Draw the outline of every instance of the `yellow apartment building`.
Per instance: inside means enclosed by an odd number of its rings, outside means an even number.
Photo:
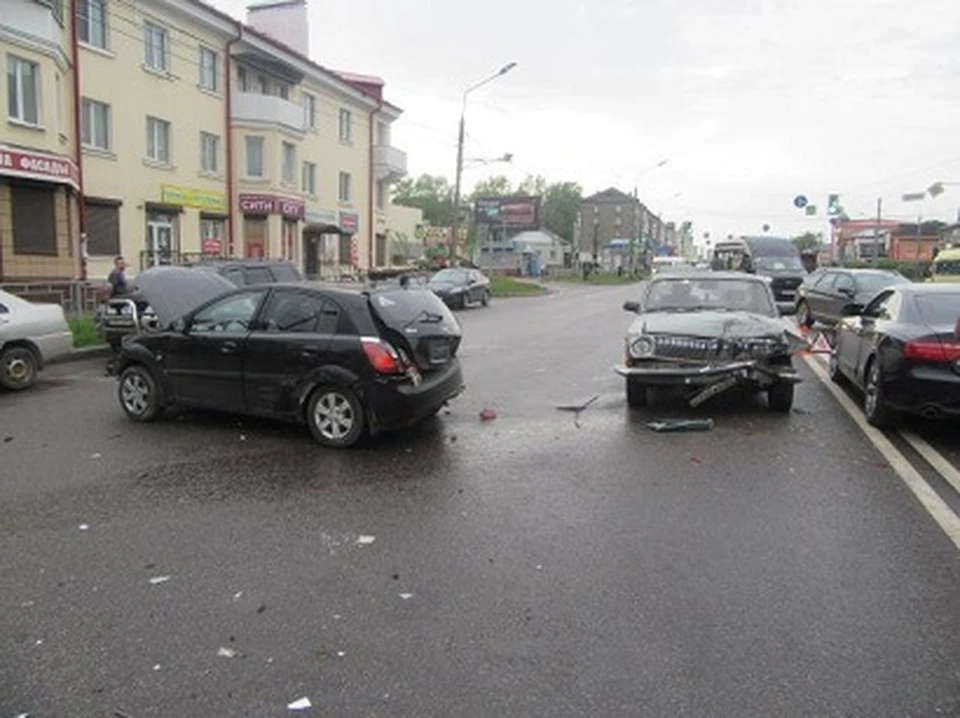
[[[310,61],[306,43],[307,10],[304,0],[290,0],[251,10],[247,26],[196,0],[5,0],[16,12],[0,14],[0,45],[8,63],[7,83],[18,83],[10,93],[10,109],[0,139],[0,280],[105,278],[116,255],[125,256],[133,274],[149,266],[187,261],[201,256],[282,258],[294,261],[308,276],[349,273],[389,263],[389,186],[406,174],[406,155],[390,144],[390,125],[401,111],[383,99],[383,81],[376,77],[334,72]]]
[[[73,64],[69,2],[26,0],[2,0],[0,12],[0,57],[4,66],[2,94],[7,100],[0,128],[0,277],[26,279],[56,277],[75,278],[80,270],[78,235],[79,222],[77,201],[80,179],[74,123]]]

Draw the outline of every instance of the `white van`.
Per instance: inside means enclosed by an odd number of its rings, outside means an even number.
[[[653,258],[651,268],[653,275],[666,271],[681,271],[691,269],[691,264],[681,257],[671,256],[658,256]]]

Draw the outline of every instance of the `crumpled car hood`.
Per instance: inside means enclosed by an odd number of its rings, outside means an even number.
[[[643,314],[637,317],[630,326],[629,334],[632,338],[644,334],[663,334],[702,338],[720,338],[733,339],[775,337],[784,337],[791,353],[798,351],[809,346],[796,327],[781,317],[769,317],[749,312],[709,311],[698,312],[655,312]]]
[[[138,289],[138,295],[148,302],[155,313],[161,327],[167,327],[174,321],[206,302],[230,291],[237,289],[235,285],[216,272],[194,267],[163,266],[148,269],[138,275],[134,281]]]

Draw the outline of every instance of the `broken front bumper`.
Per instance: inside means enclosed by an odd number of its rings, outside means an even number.
[[[660,362],[649,362],[631,366],[621,364],[614,367],[616,373],[651,385],[656,384],[690,386],[699,386],[708,385],[724,379],[733,378],[743,382],[752,382],[763,385],[781,382],[798,383],[803,381],[791,366],[765,366],[755,361],[741,361],[716,364],[694,365]]]

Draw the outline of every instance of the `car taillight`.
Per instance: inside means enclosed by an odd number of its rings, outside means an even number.
[[[960,343],[960,317],[958,317],[955,327],[954,332],[954,338],[955,342]]]
[[[361,340],[364,351],[373,369],[380,374],[400,374],[403,370],[401,358],[395,349],[388,343],[378,338],[368,337],[362,337]]]
[[[908,342],[904,349],[904,355],[909,359],[942,363],[954,362],[960,360],[960,341],[948,342],[922,340]]]

